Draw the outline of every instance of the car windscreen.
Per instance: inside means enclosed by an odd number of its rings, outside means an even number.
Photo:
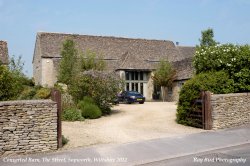
[[[130,96],[142,96],[140,93],[132,91],[133,92],[128,92],[127,95]]]

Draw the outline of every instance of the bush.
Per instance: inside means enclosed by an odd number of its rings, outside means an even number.
[[[234,85],[236,93],[237,92],[249,92],[250,90],[250,46],[248,45],[240,46],[238,45],[227,44],[223,45],[219,45],[207,47],[197,47],[197,48],[194,59],[194,65],[197,74],[205,72],[216,71],[222,71],[222,70],[228,73],[230,78],[234,80]]]
[[[95,104],[93,99],[89,97],[84,97],[84,99],[78,103],[78,107],[81,111],[83,117],[86,118],[95,119],[101,117],[102,113],[99,107],[96,105]]]
[[[33,99],[36,94],[36,89],[32,87],[26,87],[21,93],[18,98],[20,100],[29,100]]]
[[[190,121],[190,119],[187,119],[192,110],[194,109],[193,104],[195,100],[199,98],[200,93],[202,90],[207,91],[211,91],[212,93],[219,94],[232,93],[235,91],[234,88],[234,82],[231,78],[230,80],[228,73],[227,73],[223,71],[218,71],[220,72],[214,72],[202,73],[195,76],[184,84],[180,92],[179,100],[178,104],[177,113],[177,122],[186,125],[196,126],[196,122],[194,121]]]
[[[42,88],[38,90],[37,91],[37,92],[35,96],[35,98],[40,99],[46,99],[50,98],[51,94],[51,89],[47,88]]]
[[[73,79],[75,79],[69,87],[69,92],[72,96],[75,102],[77,103],[81,100],[86,96],[91,96],[91,97],[94,101],[94,102],[101,110],[103,115],[104,114],[109,114],[111,110],[112,104],[117,95],[121,90],[123,81],[119,80],[121,79],[113,73],[107,73],[99,71],[88,71],[78,75]]]
[[[17,78],[15,74],[14,74],[5,66],[0,64],[0,101],[9,100],[15,99],[22,90],[22,87],[21,87]]]
[[[69,141],[63,134],[62,136],[62,144],[63,146],[67,144]]]
[[[79,121],[84,120],[81,115],[81,112],[75,108],[71,108],[69,109],[65,109],[63,112],[62,120],[69,121]]]
[[[100,109],[97,105],[92,104],[88,104],[84,106],[84,110],[82,110],[82,116],[85,118],[93,119],[97,119],[97,118],[101,117],[102,113]]]

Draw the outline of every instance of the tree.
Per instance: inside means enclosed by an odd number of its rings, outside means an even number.
[[[87,51],[81,54],[80,59],[80,70],[83,72],[89,70],[94,70],[101,71],[105,69],[106,65],[104,61],[100,59],[97,59],[97,57],[96,52],[89,50],[87,50]]]
[[[200,43],[200,46],[214,46],[218,44],[219,43],[215,41],[214,38],[214,34],[213,29],[209,28],[208,29],[201,32],[201,39],[199,39]]]
[[[176,77],[176,70],[174,69],[169,61],[165,61],[161,60],[155,72],[154,71],[154,76],[152,76],[152,80],[153,79],[155,84],[161,87],[162,100],[165,101],[166,97],[166,94],[167,88],[172,86],[172,84]]]
[[[73,40],[71,40],[67,39],[63,44],[63,47],[61,53],[62,58],[60,64],[58,76],[58,81],[62,83],[65,83],[66,85],[70,84],[72,78],[74,74],[75,69],[73,68],[77,67],[75,65],[77,61],[78,52],[76,48],[75,49],[75,44]]]

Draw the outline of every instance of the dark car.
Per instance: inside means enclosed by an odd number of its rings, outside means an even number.
[[[141,104],[143,104],[145,101],[145,97],[143,95],[136,91],[124,91],[118,95],[117,99],[117,103],[122,102],[124,102],[129,104],[137,102]]]

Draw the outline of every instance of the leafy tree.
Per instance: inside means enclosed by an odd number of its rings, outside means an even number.
[[[215,41],[214,38],[214,34],[213,29],[209,28],[208,29],[201,32],[201,39],[199,39],[200,43],[200,46],[214,46],[218,44],[219,43]]]
[[[89,50],[87,50],[87,51],[81,54],[80,59],[80,69],[83,73],[83,71],[92,70],[96,70],[100,71],[105,69],[106,65],[104,61],[100,59],[97,59],[97,57],[96,52]]]
[[[24,90],[26,86],[30,86],[33,85],[32,80],[26,77],[23,72],[23,67],[24,63],[21,58],[21,56],[20,56],[17,58],[14,57],[16,56],[12,56],[9,61],[10,62],[8,66],[2,65],[0,65],[0,99],[1,101],[6,100],[12,100],[16,99],[20,96],[22,91]]]
[[[172,84],[176,77],[176,73],[175,69],[174,69],[169,61],[165,61],[161,60],[155,72],[154,71],[154,76],[152,76],[152,80],[153,79],[155,84],[161,87],[162,99],[164,102],[166,98],[166,94],[167,88],[172,86]]]
[[[61,53],[62,58],[60,62],[60,64],[58,76],[58,80],[59,82],[67,84],[67,85],[70,84],[72,78],[74,74],[75,68],[74,70],[77,60],[78,52],[76,48],[75,49],[75,44],[73,40],[71,40],[67,39],[63,44],[63,47]]]

